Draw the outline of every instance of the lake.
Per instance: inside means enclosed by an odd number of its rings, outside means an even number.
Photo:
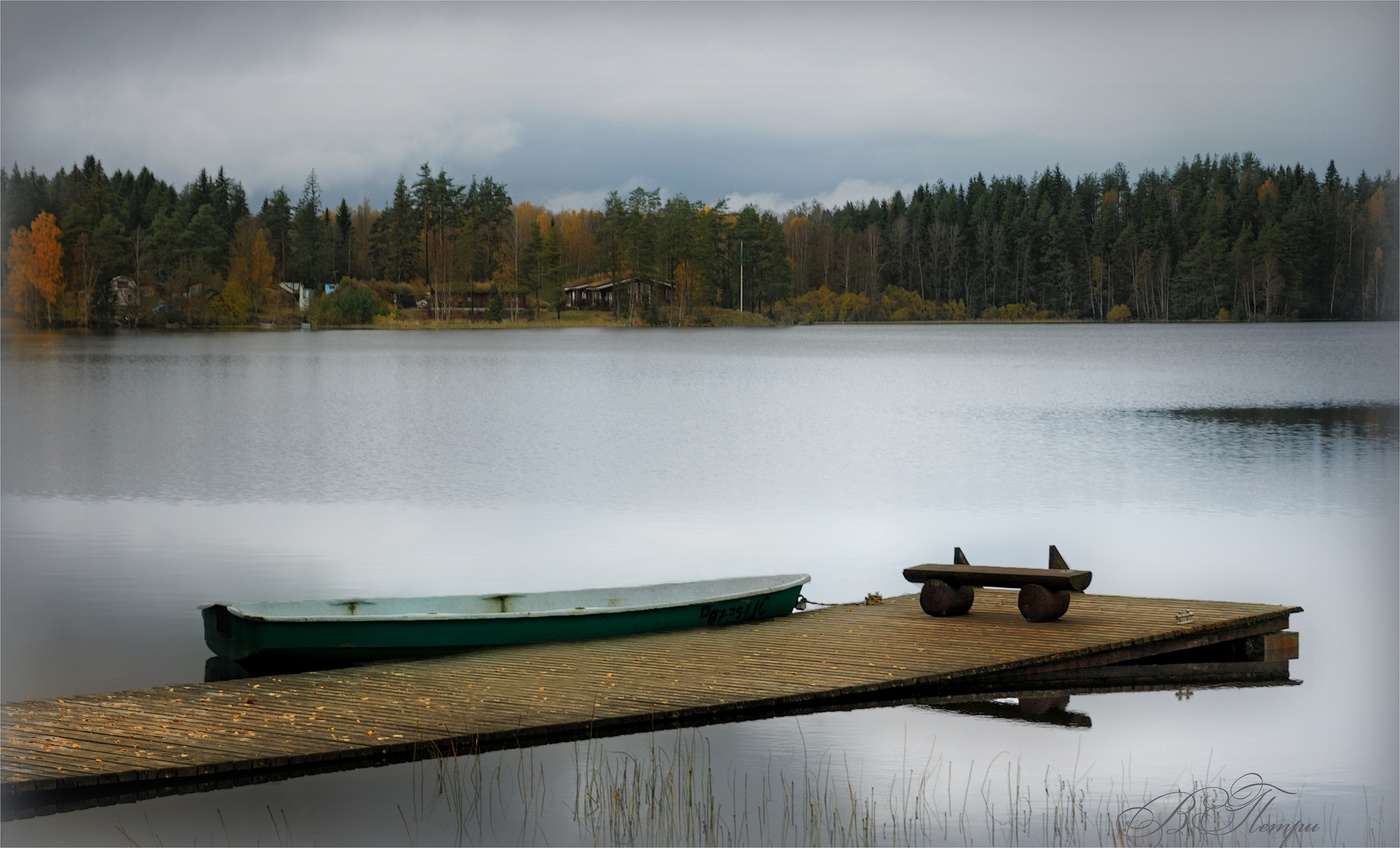
[[[761,720],[331,774],[5,822],[5,844],[363,844],[667,842],[1090,843],[1110,839],[1118,812],[1168,792],[1227,786],[1253,773],[1275,789],[1271,815],[1310,825],[1289,844],[1395,844],[1400,816],[1400,624],[1400,332],[1395,324],[1073,325],[824,326],[764,329],[201,333],[5,333],[0,388],[0,695],[5,702],[202,680],[207,656],[196,606],[213,601],[534,591],[782,572],[810,572],[809,598],[826,603],[910,592],[902,567],[949,560],[958,545],[978,564],[1041,566],[1054,543],[1073,567],[1094,570],[1094,593],[1301,605],[1296,685],[1074,695],[1068,709],[1089,719],[1067,727],[904,705]],[[1165,840],[1280,844],[1279,831],[1244,827],[1227,835],[1175,834]]]

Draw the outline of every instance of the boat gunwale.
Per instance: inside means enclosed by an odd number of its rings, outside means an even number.
[[[211,603],[198,606],[200,611],[222,606],[230,613],[246,621],[289,623],[405,622],[412,621],[481,621],[630,613],[682,608],[696,605],[720,603],[784,591],[807,584],[811,578],[807,573],[789,573],[749,578],[741,577],[628,586],[526,593],[501,593],[506,596],[519,597],[544,594],[565,594],[571,591],[597,593],[657,588],[750,579],[754,580],[779,579],[784,581],[721,595],[694,597],[657,603],[607,607],[574,607],[536,610],[469,613],[453,613],[421,612],[388,614],[292,615],[269,615],[245,611],[233,603]],[[409,601],[466,598],[477,599],[501,597],[503,595],[450,595],[397,598],[361,598],[328,599],[323,602],[333,604],[385,600]],[[266,605],[304,603],[299,601],[242,602],[250,604]]]

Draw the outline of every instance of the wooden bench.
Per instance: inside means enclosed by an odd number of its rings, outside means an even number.
[[[954,565],[926,564],[904,569],[903,574],[907,581],[924,584],[920,594],[920,605],[926,613],[933,616],[965,615],[973,605],[975,587],[1019,588],[1018,607],[1027,621],[1046,622],[1058,619],[1067,611],[1072,594],[1081,593],[1090,583],[1093,572],[1070,569],[1055,547],[1050,545],[1048,569],[978,566],[971,566],[960,548],[954,549]]]

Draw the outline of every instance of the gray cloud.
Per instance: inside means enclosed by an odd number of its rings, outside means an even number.
[[[1395,169],[1400,139],[1400,66],[1394,37],[1400,17],[1395,4],[582,4],[5,3],[0,8],[0,139],[4,160],[50,172],[93,152],[111,169],[148,166],[165,179],[182,184],[202,168],[222,165],[256,196],[284,184],[293,194],[313,167],[331,197],[387,199],[398,172],[412,174],[425,159],[461,179],[491,173],[519,199],[586,198],[634,177],[706,201],[725,195],[786,200],[833,196],[844,181],[896,187],[941,179],[961,183],[975,172],[1024,174],[1055,164],[1074,175],[1124,162],[1132,171],[1173,164],[1185,155],[1253,150],[1267,162],[1299,162],[1320,170],[1332,158],[1345,173]]]

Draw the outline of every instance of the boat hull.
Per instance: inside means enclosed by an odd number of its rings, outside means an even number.
[[[545,595],[514,595],[430,598],[370,599],[320,602],[321,606],[341,610],[331,615],[305,614],[308,601],[285,604],[214,604],[202,607],[206,645],[218,656],[242,662],[304,662],[345,664],[370,660],[432,656],[491,646],[588,639],[730,624],[790,614],[808,575],[782,575],[745,581],[702,581],[697,583],[596,590],[588,593],[590,599],[603,596],[614,605],[531,610],[529,600]],[[479,606],[484,602],[501,606],[498,612],[451,612],[455,608]],[[411,613],[376,615],[363,612],[383,607],[419,609]],[[689,587],[712,593],[680,596]],[[641,595],[644,603],[629,603],[628,592]],[[655,600],[672,592],[678,596],[670,600]]]

